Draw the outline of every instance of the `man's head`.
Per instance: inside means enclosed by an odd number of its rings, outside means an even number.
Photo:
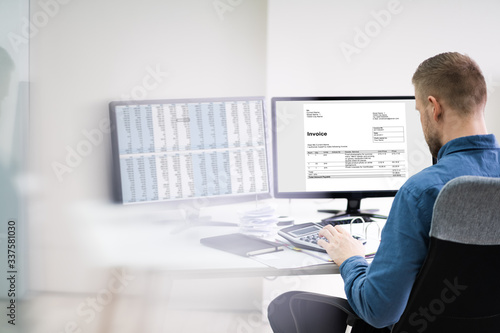
[[[439,150],[446,142],[455,137],[476,134],[478,126],[474,126],[476,120],[483,121],[483,114],[487,96],[486,82],[479,66],[469,56],[454,52],[439,54],[430,58],[421,63],[414,74],[412,80],[415,90],[417,108],[420,112],[422,125],[426,140],[430,148],[432,155],[436,157]],[[462,128],[462,134],[459,133]]]
[[[487,92],[486,83],[481,70],[475,61],[468,56],[455,52],[444,53],[439,54],[426,60],[419,65],[411,80],[415,87],[416,97],[422,101],[426,100],[428,96],[433,96],[449,107],[465,116],[475,111],[484,109],[487,97]]]

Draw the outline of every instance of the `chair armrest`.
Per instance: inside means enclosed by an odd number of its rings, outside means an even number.
[[[295,303],[299,301],[307,301],[311,302],[322,303],[328,306],[331,306],[341,311],[347,315],[347,325],[354,326],[357,321],[362,321],[362,319],[357,316],[351,307],[346,299],[337,297],[314,293],[305,292],[303,293],[299,293],[291,297],[291,304]],[[292,312],[293,315],[293,309]]]
[[[300,317],[300,307],[297,305],[302,301],[313,302],[315,307],[318,307],[318,304],[323,304],[326,308],[330,308],[332,316],[345,318],[344,327],[344,331],[347,324],[352,327],[351,333],[360,333],[389,332],[390,330],[386,328],[378,329],[368,324],[357,315],[351,307],[346,299],[333,296],[307,292],[297,293],[290,298],[290,305],[295,322],[299,333],[305,332],[306,333],[311,333],[306,330],[301,330],[301,323],[304,319]],[[338,330],[333,329],[328,332],[337,332]]]

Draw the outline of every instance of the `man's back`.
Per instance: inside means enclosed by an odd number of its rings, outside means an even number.
[[[433,205],[440,190],[451,179],[465,175],[500,177],[500,148],[493,135],[479,135],[454,139],[446,144],[440,149],[437,163],[411,178],[400,190],[394,200],[391,212],[383,231],[381,245],[373,263],[366,269],[366,280],[358,279],[357,270],[352,268],[359,265],[363,259],[359,257],[348,258],[341,267],[341,272],[346,284],[345,288],[347,297],[352,307],[364,320],[377,327],[388,326],[396,322],[404,309],[410,290],[427,253]]]

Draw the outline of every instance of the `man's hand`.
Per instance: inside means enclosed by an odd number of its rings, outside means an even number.
[[[322,239],[318,240],[318,245],[324,248],[335,263],[339,266],[347,259],[357,255],[364,256],[365,250],[362,242],[353,238],[349,232],[339,225],[338,226],[326,225],[319,233],[320,236],[326,238],[328,241]]]

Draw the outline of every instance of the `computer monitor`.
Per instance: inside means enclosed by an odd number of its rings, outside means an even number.
[[[347,198],[347,206],[345,211],[331,211],[337,216],[364,216],[366,221],[375,215],[374,211],[360,211],[361,199],[371,197],[392,197],[409,177],[432,164],[433,160],[424,138],[413,96],[352,97],[276,97],[271,99],[272,113],[274,188],[274,196],[278,198]]]
[[[264,101],[263,97],[240,97],[234,98],[176,99],[133,101],[114,101],[109,104],[112,133],[113,167],[115,195],[118,201],[125,205],[145,203],[161,203],[167,208],[184,209],[190,219],[199,219],[199,209],[208,205],[233,203],[270,197],[270,191],[266,139]]]

